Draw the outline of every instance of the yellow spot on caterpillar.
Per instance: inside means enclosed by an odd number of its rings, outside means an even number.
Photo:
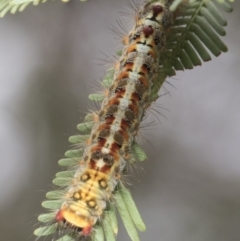
[[[80,199],[80,194],[79,193],[75,193],[74,196],[75,199]]]
[[[100,187],[105,189],[107,186],[107,182],[104,180],[100,180],[99,183]]]
[[[89,179],[89,175],[87,174],[83,174],[81,177],[82,182],[83,181],[87,181]]]
[[[92,208],[94,208],[96,206],[96,202],[93,200],[92,200],[88,202],[88,205]]]

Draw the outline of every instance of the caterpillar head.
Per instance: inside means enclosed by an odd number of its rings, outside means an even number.
[[[68,208],[64,207],[63,207],[56,213],[55,220],[60,224],[64,224],[64,226],[73,230],[79,233],[79,235],[88,236],[91,234],[92,228],[95,222],[92,218],[89,217],[89,218],[82,215],[80,215]]]

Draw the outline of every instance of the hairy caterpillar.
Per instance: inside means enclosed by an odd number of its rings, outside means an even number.
[[[58,226],[67,227],[68,232],[76,238],[86,237],[91,236],[96,223],[100,221],[104,215],[104,211],[109,204],[109,200],[113,199],[114,193],[120,184],[121,177],[126,168],[127,163],[131,163],[133,159],[133,150],[135,143],[135,137],[138,132],[139,125],[145,113],[151,102],[151,92],[158,69],[158,62],[161,51],[165,43],[165,32],[172,22],[172,15],[169,9],[168,0],[146,3],[136,16],[136,24],[128,36],[124,40],[125,46],[122,51],[122,54],[114,70],[113,79],[108,91],[107,97],[104,98],[100,111],[89,115],[90,120],[89,124],[92,129],[89,136],[84,136],[86,143],[80,150],[82,153],[82,158],[75,158],[74,164],[78,163],[73,178],[69,178],[69,185],[65,192],[60,192],[61,202],[61,206],[55,215],[56,226],[54,223],[55,228]],[[60,173],[54,183],[59,185],[59,180],[62,181]],[[70,166],[71,162],[66,164],[64,160],[64,165]],[[37,234],[42,235],[38,231]]]
[[[172,14],[169,10],[170,1],[154,1],[144,5],[136,17],[136,25],[124,41],[125,45],[120,59],[114,70],[110,72],[109,83],[105,84],[109,87],[107,95],[103,100],[102,106],[100,111],[87,116],[87,123],[78,127],[82,131],[91,130],[89,135],[84,135],[74,137],[69,140],[73,143],[83,143],[80,149],[66,154],[69,159],[60,160],[60,165],[70,166],[75,165],[77,169],[57,174],[57,178],[53,181],[57,185],[65,187],[67,182],[69,184],[67,188],[61,191],[48,193],[47,198],[57,199],[55,205],[52,201],[43,203],[45,207],[50,209],[54,212],[47,216],[41,216],[39,221],[44,220],[51,221],[55,219],[54,224],[49,228],[53,230],[40,233],[41,229],[36,232],[36,235],[47,235],[61,227],[65,228],[71,237],[75,239],[93,237],[95,226],[107,217],[106,213],[109,209],[109,201],[113,201],[118,191],[122,188],[120,184],[121,178],[126,169],[126,165],[132,162],[132,156],[135,145],[134,139],[137,134],[140,122],[144,116],[145,111],[149,106],[153,100],[157,98],[156,94],[163,82],[156,79],[159,68],[159,62],[163,48],[166,44],[166,32],[172,22]],[[179,57],[182,63],[176,57],[174,65],[175,70],[186,68],[191,68],[195,65],[199,65],[199,59],[193,55],[187,58],[186,53],[182,50]],[[102,99],[102,95],[92,95],[91,98],[98,101]],[[225,47],[219,50],[213,49],[217,55],[224,51]],[[203,61],[209,60],[208,56],[204,54]],[[178,22],[179,26],[185,24],[185,20]],[[186,47],[191,49],[191,44]],[[167,75],[172,75],[168,71]]]

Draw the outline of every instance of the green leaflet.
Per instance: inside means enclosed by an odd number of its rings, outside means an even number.
[[[70,185],[72,181],[72,177],[58,177],[54,179],[52,180],[54,181],[52,181],[54,185],[62,187],[67,186],[69,186]]]
[[[85,121],[88,122],[93,121],[93,113],[90,113],[85,116]]]
[[[212,1],[206,1],[205,5],[208,9],[209,11],[215,19],[220,25],[225,26],[227,25],[227,21],[226,20],[216,6]]]
[[[76,136],[72,136],[69,138],[69,142],[73,144],[81,144],[85,143],[90,136],[88,135],[74,135]]]
[[[39,236],[45,236],[55,233],[57,229],[57,225],[58,227],[57,223],[49,226],[47,226],[38,228],[34,231],[34,235]]]
[[[92,241],[104,241],[104,234],[102,226],[98,225],[95,229],[93,234],[92,237]]]
[[[77,125],[77,129],[83,133],[90,133],[90,132],[94,125],[94,122],[92,121],[89,122],[81,123]]]
[[[78,164],[79,162],[79,158],[64,158],[66,159],[62,159],[58,161],[58,164],[61,166],[68,167],[70,166],[74,166]]]
[[[103,81],[102,80],[102,84],[105,88],[109,88],[111,85],[113,81],[114,72],[114,68],[110,68],[107,73]]]
[[[71,158],[82,157],[83,154],[83,150],[79,149],[75,150],[70,150],[64,153],[66,154],[63,154],[67,157]]]
[[[42,204],[43,207],[47,209],[49,209],[56,210],[60,208],[62,204],[62,200],[46,200],[48,201],[44,201]]]
[[[66,235],[62,237],[61,238],[56,240],[57,241],[75,241],[75,238],[74,238],[69,235]]]
[[[169,68],[165,69],[166,73],[165,72],[165,76],[169,76],[170,77],[176,75],[176,73],[173,67],[167,67]],[[163,81],[162,80],[162,82],[163,82]]]
[[[45,223],[45,222],[49,222],[53,220],[54,220],[54,219],[56,215],[55,213],[49,213],[45,214],[42,214],[38,216],[38,221]]]
[[[221,4],[217,5],[220,6],[218,7],[227,12],[232,12],[233,10],[230,4],[226,3],[228,2],[224,0],[219,0],[217,1]],[[234,0],[229,0],[230,2],[234,2]]]
[[[46,197],[49,199],[62,199],[62,198],[64,195],[63,191],[59,190],[53,190],[55,191],[51,191],[46,193]]]
[[[90,100],[97,102],[102,102],[103,101],[105,97],[104,94],[90,94],[89,97]]]
[[[185,41],[183,46],[184,48],[185,53],[187,53],[188,57],[189,55],[190,60],[193,65],[194,66],[201,65],[201,61],[194,49],[191,44],[187,41]]]
[[[64,171],[56,173],[56,177],[59,178],[73,178],[73,177],[75,173],[75,171]]]
[[[212,40],[215,45],[220,51],[225,52],[228,50],[226,46],[221,40],[218,36],[216,32],[209,26],[209,23],[205,18],[201,17],[197,16],[199,17],[196,17],[195,23],[198,24],[201,29],[204,30],[205,34]]]
[[[135,142],[134,142],[132,146],[133,153],[136,159],[141,162],[142,161],[146,160],[147,158],[147,157],[145,153],[141,147]]]
[[[191,28],[191,30],[208,49],[213,54],[216,56],[219,56],[221,53],[220,49],[218,48],[208,35],[204,32],[200,26],[194,23],[193,25],[192,23],[190,30]]]
[[[177,70],[184,70],[184,67],[181,61],[177,58],[174,63],[174,68]]]
[[[221,24],[217,22],[211,14],[209,10],[210,9],[208,9],[204,7],[200,9],[200,12],[201,14],[211,26],[219,35],[224,36],[226,35],[226,31],[225,30]]]
[[[184,68],[188,69],[192,69],[193,67],[193,63],[192,63],[190,58],[186,52],[182,49],[180,50],[179,51],[179,59],[183,65],[184,67]]]
[[[133,221],[129,213],[125,203],[122,197],[120,192],[116,192],[115,196],[116,202],[116,206],[118,210],[119,214],[126,229],[132,241],[140,241],[138,234],[138,233],[135,226]]]
[[[134,201],[129,190],[127,189],[122,185],[121,186],[120,192],[123,199],[125,203],[127,209],[134,223],[139,231],[145,231],[146,229],[146,227],[142,219]]]
[[[115,235],[113,230],[112,227],[111,223],[111,219],[109,215],[109,212],[106,212],[103,219],[102,224],[106,240],[112,241],[116,241]]]
[[[122,50],[120,50],[116,52],[117,57],[118,56],[121,56],[122,54]]]
[[[211,60],[211,56],[210,55],[203,45],[202,43],[197,37],[194,33],[189,33],[188,36],[189,43],[191,43],[191,44],[195,49],[197,53],[202,59],[202,60],[206,62],[207,61]]]
[[[176,10],[178,6],[182,3],[183,0],[175,0],[174,2],[173,0],[172,6],[171,4],[170,9],[172,12]]]
[[[118,232],[118,223],[115,209],[114,205],[111,203],[109,203],[109,210],[107,211],[111,227],[114,234],[116,236]]]

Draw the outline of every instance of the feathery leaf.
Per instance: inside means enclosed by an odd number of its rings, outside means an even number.
[[[32,3],[35,7],[36,6],[40,3],[44,3],[48,0],[0,0],[0,15],[1,19],[3,17],[9,12],[12,14],[14,14],[17,12],[22,12],[26,7]],[[71,0],[62,0],[62,2],[68,2]],[[79,0],[82,2],[88,1],[86,0]]]

